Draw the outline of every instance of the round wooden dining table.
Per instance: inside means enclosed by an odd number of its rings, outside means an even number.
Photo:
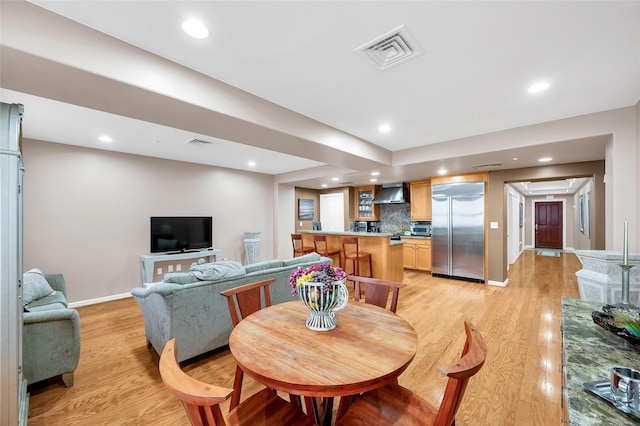
[[[237,363],[245,373],[272,389],[304,397],[319,397],[332,403],[334,397],[350,396],[378,388],[395,380],[407,367],[415,356],[418,340],[416,332],[412,325],[398,315],[374,305],[350,301],[343,310],[336,312],[337,327],[329,331],[312,331],[304,325],[310,311],[299,301],[292,301],[271,306],[258,311],[243,319],[232,331],[229,342],[230,350]]]

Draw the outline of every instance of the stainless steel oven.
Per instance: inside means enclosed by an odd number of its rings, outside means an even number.
[[[411,221],[411,235],[431,237],[431,222],[427,221]]]

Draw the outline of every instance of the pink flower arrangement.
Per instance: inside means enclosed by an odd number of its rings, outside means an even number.
[[[332,287],[332,283],[336,281],[340,281],[345,279],[347,275],[340,267],[334,267],[329,263],[322,263],[320,264],[314,264],[308,267],[299,267],[291,273],[289,280],[289,284],[292,290],[291,293],[293,297],[297,296],[297,288],[307,282],[323,283],[322,289],[325,293],[329,292]]]

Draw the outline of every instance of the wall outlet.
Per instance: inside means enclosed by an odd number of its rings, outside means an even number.
[[[168,265],[168,272],[173,272],[173,267],[174,269],[173,265]]]
[[[157,268],[157,275],[162,275],[163,271],[162,268]]]
[[[179,271],[177,272],[181,271],[181,264],[177,264],[176,267],[176,271]]]
[[[301,226],[303,226],[303,222],[299,222],[299,226],[303,227]]]

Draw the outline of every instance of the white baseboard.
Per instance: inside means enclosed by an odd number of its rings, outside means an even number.
[[[490,280],[486,283],[489,285],[504,287],[508,286],[509,281],[508,277],[504,282],[502,282]]]
[[[124,293],[103,297],[74,302],[68,304],[69,308],[73,308],[101,303],[116,300],[122,299],[133,296],[129,293]]]

